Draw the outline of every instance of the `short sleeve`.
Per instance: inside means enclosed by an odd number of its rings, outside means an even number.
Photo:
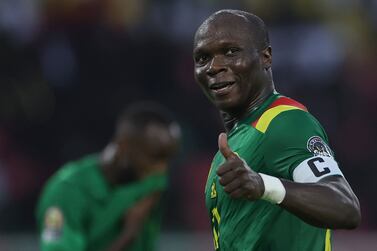
[[[39,229],[40,239],[40,249],[43,251],[80,251],[86,249],[85,218],[85,212],[87,211],[85,207],[85,196],[79,189],[66,183],[48,184],[40,199],[37,209],[37,221]]]
[[[263,146],[265,170],[267,174],[282,178],[293,180],[293,170],[303,161],[319,154],[324,155],[332,155],[332,152],[328,146],[327,136],[319,122],[309,113],[302,110],[297,109],[295,110],[286,111],[281,113],[273,119],[265,133],[265,136]]]

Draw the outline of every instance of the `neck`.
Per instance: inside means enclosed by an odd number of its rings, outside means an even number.
[[[256,94],[254,98],[252,98],[247,107],[244,111],[237,116],[238,120],[240,120],[246,117],[251,113],[259,108],[270,96],[274,91],[273,85],[271,86],[268,87],[270,88],[265,88],[260,92],[257,94]]]
[[[273,83],[270,85],[266,85],[266,88],[264,88],[253,96],[244,108],[233,112],[224,112],[222,111],[221,113],[226,131],[230,131],[234,126],[237,123],[259,108],[274,91],[274,87]]]

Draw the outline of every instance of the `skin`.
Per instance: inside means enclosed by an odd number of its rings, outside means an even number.
[[[242,12],[221,11],[213,15],[200,26],[195,36],[193,53],[195,64],[195,79],[209,100],[216,106],[231,125],[242,119],[259,106],[274,90],[271,67],[272,61],[271,47],[257,48],[253,38],[254,30]],[[280,206],[310,224],[318,227],[335,229],[340,228],[352,229],[358,226],[361,218],[359,201],[345,179],[340,176],[329,176],[315,183],[298,183],[281,179],[286,191],[286,196]],[[235,199],[248,199],[252,201],[260,199],[264,192],[264,184],[260,175],[252,170],[248,165],[229,148],[226,134],[222,133],[219,137],[218,148],[226,160],[218,169],[219,183],[223,186],[225,192]],[[214,84],[222,82],[233,82],[230,86],[219,91],[213,89]]]
[[[143,131],[135,130],[133,126],[129,126],[126,122],[125,129],[121,134],[117,134],[114,140],[107,146],[102,154],[102,171],[105,177],[110,184],[115,185],[123,184],[133,179],[141,179],[154,173],[166,171],[167,166],[170,159],[174,154],[178,148],[180,135],[170,128],[164,126],[159,124],[149,124]]]
[[[141,132],[134,131],[132,126],[129,127],[120,134],[116,134],[116,138],[106,147],[102,154],[102,172],[109,183],[114,186],[121,185],[134,180],[142,179],[153,174],[166,172],[169,161],[177,150],[180,136],[169,128],[158,124],[150,124]],[[123,228],[117,239],[116,238],[106,251],[118,251],[126,249],[138,235],[144,223],[149,216],[152,210],[160,200],[161,193],[157,192],[142,199],[131,208],[124,213],[123,222]]]
[[[241,119],[251,111],[257,108],[274,90],[271,69],[272,60],[271,47],[263,48],[257,48],[253,45],[251,35],[244,35],[250,33],[250,28],[242,17],[231,15],[223,15],[218,19],[203,23],[196,33],[194,45],[195,79],[209,100],[224,113],[228,115],[237,121]],[[217,92],[210,88],[222,82],[234,82],[227,92]],[[235,25],[234,21],[242,25]]]
[[[114,251],[123,250],[131,244],[133,240],[137,237],[142,228],[143,224],[153,208],[158,202],[160,198],[160,193],[156,193],[152,195],[145,198],[140,201],[125,214],[124,219],[124,226],[122,231],[118,238],[117,238],[107,250],[110,251]]]

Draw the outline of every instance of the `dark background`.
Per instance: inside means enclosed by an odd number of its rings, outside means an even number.
[[[116,116],[128,103],[146,99],[158,101],[170,108],[183,127],[183,147],[171,170],[171,188],[168,194],[167,212],[163,229],[210,232],[204,201],[204,185],[212,156],[217,149],[217,136],[223,129],[218,113],[206,99],[193,79],[192,40],[196,28],[210,13],[223,8],[241,9],[253,12],[263,18],[269,28],[273,51],[273,70],[275,83],[278,91],[301,102],[319,119],[330,137],[330,143],[342,170],[361,202],[363,219],[360,230],[372,231],[377,229],[376,171],[377,129],[376,117],[377,107],[377,52],[376,47],[377,1],[368,0],[322,1],[282,1],[264,0],[252,1],[126,0],[0,0],[0,232],[5,234],[27,232],[35,233],[34,209],[38,195],[46,179],[65,162],[102,149],[111,137]]]

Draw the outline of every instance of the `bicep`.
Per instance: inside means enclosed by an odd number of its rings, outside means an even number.
[[[86,244],[86,235],[84,230],[85,206],[84,202],[85,200],[84,196],[78,190],[68,186],[62,185],[54,186],[42,196],[39,208],[39,215],[38,219],[40,228],[40,242],[42,251],[63,251],[76,250],[78,251],[85,250]]]

